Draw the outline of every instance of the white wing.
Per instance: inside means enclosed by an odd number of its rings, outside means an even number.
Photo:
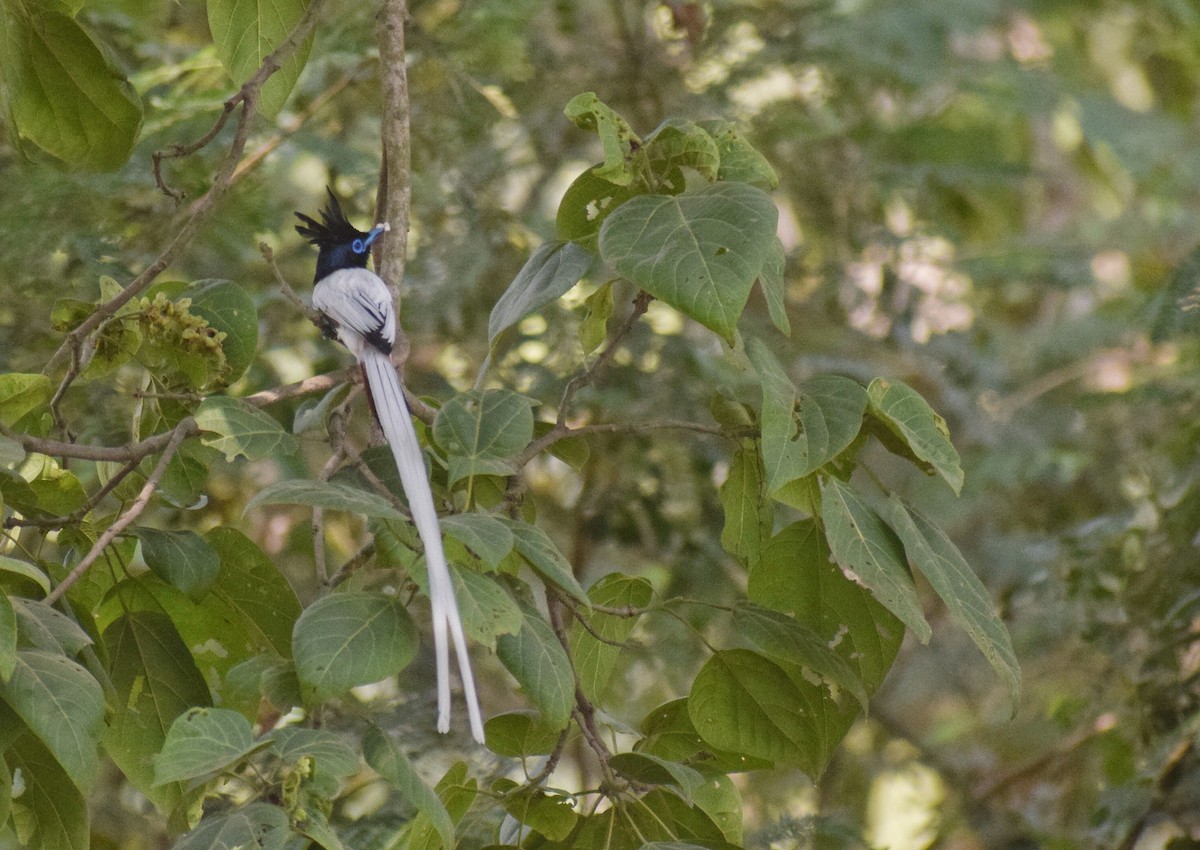
[[[357,358],[367,344],[381,351],[390,351],[396,337],[396,318],[391,294],[386,285],[376,274],[364,268],[340,269],[321,279],[314,288],[312,299],[314,307],[333,321],[337,325],[339,338]]]

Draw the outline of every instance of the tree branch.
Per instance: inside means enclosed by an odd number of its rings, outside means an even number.
[[[134,502],[97,540],[91,549],[71,572],[46,598],[46,604],[54,605],[86,572],[110,544],[130,525],[137,519],[147,506],[164,474],[169,463],[183,442],[196,428],[195,420],[187,416],[169,434],[170,438],[157,464]]]

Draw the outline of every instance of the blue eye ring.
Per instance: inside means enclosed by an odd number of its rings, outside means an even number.
[[[357,254],[361,254],[365,252],[367,245],[362,239],[355,239],[351,245],[352,250]]]

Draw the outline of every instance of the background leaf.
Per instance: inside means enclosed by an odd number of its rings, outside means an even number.
[[[488,322],[488,341],[491,346],[501,333],[516,324],[523,318],[560,298],[580,280],[593,262],[592,257],[573,241],[544,243],[536,249],[492,309]]]
[[[138,96],[87,32],[72,17],[35,5],[25,8],[6,3],[0,6],[0,61],[11,116],[21,136],[71,166],[109,171],[120,167],[129,157],[141,125],[142,111]]]
[[[208,20],[218,55],[230,76],[240,86],[256,72],[266,56],[279,47],[302,18],[306,5],[302,0],[289,0],[242,2],[238,0],[207,0]],[[312,42],[311,36],[300,48],[283,62],[280,68],[261,89],[258,109],[271,119],[281,110],[307,61]]]

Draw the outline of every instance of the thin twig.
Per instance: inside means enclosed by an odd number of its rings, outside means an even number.
[[[359,369],[352,367],[307,378],[301,381],[264,390],[243,398],[242,400],[257,407],[262,407],[307,395],[326,392],[344,383],[354,383],[361,379]]]
[[[196,424],[194,419],[187,417],[176,426],[157,464],[134,502],[97,540],[91,549],[71,572],[46,598],[46,604],[53,605],[64,595],[69,588],[81,578],[105,549],[130,525],[137,519],[147,506],[167,468],[169,463],[185,439],[195,430]]]
[[[301,299],[283,276],[275,262],[273,250],[266,242],[260,242],[258,247],[286,299],[301,312],[315,325],[324,331],[328,323],[327,319],[317,310]]]
[[[326,585],[328,589],[333,589],[349,578],[375,555],[376,547],[374,540],[369,540],[338,569],[336,573],[327,580]]]

